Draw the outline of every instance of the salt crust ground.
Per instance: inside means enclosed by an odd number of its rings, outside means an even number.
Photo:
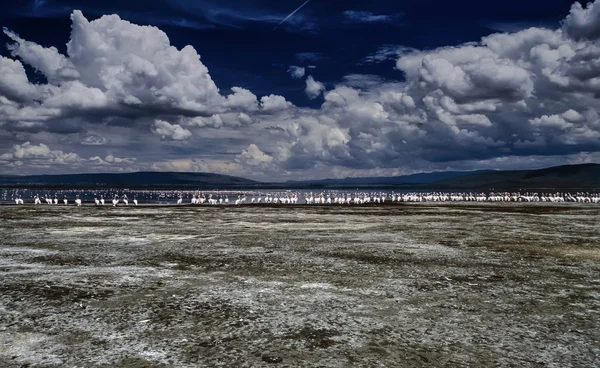
[[[600,207],[591,205],[497,204],[405,204],[359,207],[164,207],[124,208],[0,206],[0,367],[193,367],[324,366],[415,367],[435,366],[600,367]]]

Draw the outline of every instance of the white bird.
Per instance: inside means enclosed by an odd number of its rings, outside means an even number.
[[[105,204],[105,200],[104,200],[103,196],[101,196],[100,201],[101,205],[103,206]]]
[[[138,202],[136,198],[134,196],[133,202],[136,207],[138,204]]]
[[[95,204],[96,206],[100,205],[100,201],[96,198],[94,198]]]
[[[68,198],[67,200],[66,195],[63,200],[64,205],[68,205]]]
[[[178,205],[182,204],[183,199],[181,195],[180,195],[178,200],[177,203]]]
[[[78,195],[77,196],[75,200],[75,202],[77,206],[81,206],[82,204],[82,202]]]

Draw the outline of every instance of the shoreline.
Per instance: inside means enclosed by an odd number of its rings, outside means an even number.
[[[132,204],[126,205],[121,203],[116,206],[108,203],[104,205],[97,205],[93,203],[82,203],[81,207],[69,202],[68,206],[61,203],[52,205],[43,203],[42,204],[26,203],[22,204],[8,203],[0,203],[1,206],[52,208],[90,207],[105,208],[129,208],[142,207],[146,208],[150,207],[197,208],[250,207],[271,208],[302,208],[313,207],[317,208],[321,207],[326,208],[358,208],[381,207],[422,206],[500,206],[508,207],[517,205],[526,206],[562,207],[571,206],[600,206],[600,203],[582,202],[561,202],[523,201],[434,201],[395,202],[387,201],[382,203],[343,204],[335,203],[311,204],[305,203],[289,204],[275,203],[211,204],[197,204],[185,203],[181,204],[141,203],[137,205]]]

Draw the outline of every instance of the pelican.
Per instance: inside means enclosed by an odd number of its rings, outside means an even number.
[[[119,201],[118,197],[116,194],[112,201],[113,205],[113,207],[116,207]]]
[[[94,198],[95,204],[96,206],[100,205],[100,201],[96,198]]]
[[[77,195],[75,201],[75,202],[78,207],[82,205],[82,202],[80,198],[79,199],[79,195]]]
[[[136,207],[138,205],[138,201],[134,196],[133,202]]]
[[[105,201],[102,195],[100,199],[100,203],[103,207],[104,203],[105,205]]]
[[[66,196],[65,195],[63,201],[64,205],[68,205],[68,200]]]
[[[183,204],[182,203],[183,199],[181,194],[180,196],[179,194],[179,200],[178,198],[177,205]]]
[[[128,199],[125,193],[122,198],[125,205],[127,206],[128,204]]]

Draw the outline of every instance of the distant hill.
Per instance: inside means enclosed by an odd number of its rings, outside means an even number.
[[[568,188],[572,189],[579,188],[600,188],[600,164],[581,164],[579,165],[566,165],[534,170],[490,171],[491,172],[478,173],[436,181],[427,186],[431,188],[458,188],[487,189],[494,188],[498,189],[517,188]]]
[[[301,181],[290,181],[283,183],[259,182],[239,177],[208,173],[166,172],[152,172],[46,175],[11,176],[0,176],[0,187],[70,187],[155,188],[232,189],[236,188],[255,189],[324,189],[379,188],[450,189],[487,189],[560,188],[570,189],[581,188],[600,188],[600,164],[583,164],[581,165],[567,165],[535,170],[492,171],[486,170],[464,172],[454,171],[423,173],[402,176],[332,179]]]
[[[232,176],[208,173],[166,172],[135,172],[133,173],[108,173],[86,174],[42,175],[16,176],[0,176],[0,186],[39,186],[62,187],[96,187],[100,186],[125,188],[130,187],[188,187],[212,189],[242,187],[250,187],[259,183],[249,179]]]
[[[474,174],[489,172],[492,170],[478,170],[476,171],[448,171],[436,172],[420,173],[408,175],[387,177],[350,177],[339,179],[328,179],[300,181],[288,181],[285,183],[294,186],[315,186],[332,187],[341,186],[345,187],[358,186],[394,186],[428,184],[438,181]]]

